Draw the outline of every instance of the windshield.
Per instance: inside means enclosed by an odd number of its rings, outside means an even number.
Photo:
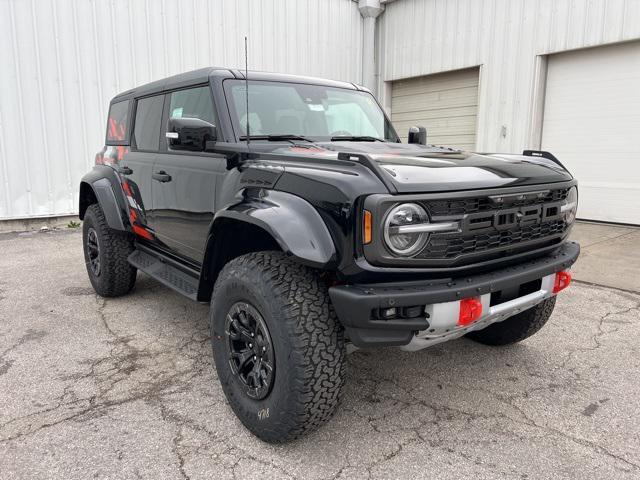
[[[306,84],[261,81],[249,81],[249,129],[251,137],[292,135],[316,141],[361,140],[379,140],[396,142],[398,137],[371,94],[361,91]],[[223,83],[230,110],[234,130],[238,138],[246,136],[247,117],[246,110],[246,89],[244,80],[228,80]]]

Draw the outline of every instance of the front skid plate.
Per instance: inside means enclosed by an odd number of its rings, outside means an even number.
[[[426,306],[426,312],[429,316],[430,325],[429,329],[418,332],[412,339],[409,344],[399,347],[404,351],[414,351],[429,347],[433,345],[458,338],[472,331],[482,329],[494,323],[506,320],[510,317],[530,308],[553,296],[555,273],[542,278],[540,290],[494,306],[490,306],[491,293],[479,296],[482,304],[482,313],[479,319],[469,325],[463,326],[457,326],[460,309],[460,301],[438,303]]]

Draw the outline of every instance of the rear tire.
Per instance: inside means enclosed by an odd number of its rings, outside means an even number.
[[[345,349],[343,331],[329,300],[327,287],[316,272],[295,262],[282,252],[257,252],[238,257],[227,264],[217,279],[211,300],[210,323],[214,359],[220,382],[231,408],[241,421],[254,435],[267,442],[284,442],[295,438],[321,425],[331,418],[339,402],[345,373]]]
[[[495,346],[503,346],[519,342],[531,336],[536,333],[546,324],[554,309],[556,297],[554,296],[525,311],[511,317],[506,320],[492,324],[481,330],[471,332],[465,336],[475,341],[486,345]]]
[[[124,295],[130,292],[135,285],[137,270],[128,263],[127,259],[134,249],[134,242],[131,234],[114,230],[109,227],[102,211],[98,203],[89,206],[86,211],[83,223],[83,244],[86,267],[92,286],[99,295],[105,297],[115,297]]]

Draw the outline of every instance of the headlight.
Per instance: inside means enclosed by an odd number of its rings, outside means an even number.
[[[578,194],[577,189],[574,185],[569,191],[566,198],[566,202],[561,208],[561,212],[563,212],[565,216],[565,221],[569,224],[573,223],[576,217],[578,202]]]
[[[428,238],[428,233],[422,232],[412,232],[399,228],[406,226],[429,223],[429,219],[427,213],[424,208],[414,203],[405,203],[392,208],[387,215],[384,224],[384,236],[387,247],[396,255],[405,256],[410,256],[418,252],[425,244]]]

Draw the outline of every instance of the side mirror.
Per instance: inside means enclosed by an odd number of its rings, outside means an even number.
[[[179,117],[181,118],[170,118],[168,121],[166,136],[169,148],[173,150],[204,151],[208,141],[216,141],[216,126],[199,118]]]
[[[421,126],[419,127],[413,126],[409,128],[408,139],[408,144],[416,144],[427,145],[427,135],[426,128]]]

